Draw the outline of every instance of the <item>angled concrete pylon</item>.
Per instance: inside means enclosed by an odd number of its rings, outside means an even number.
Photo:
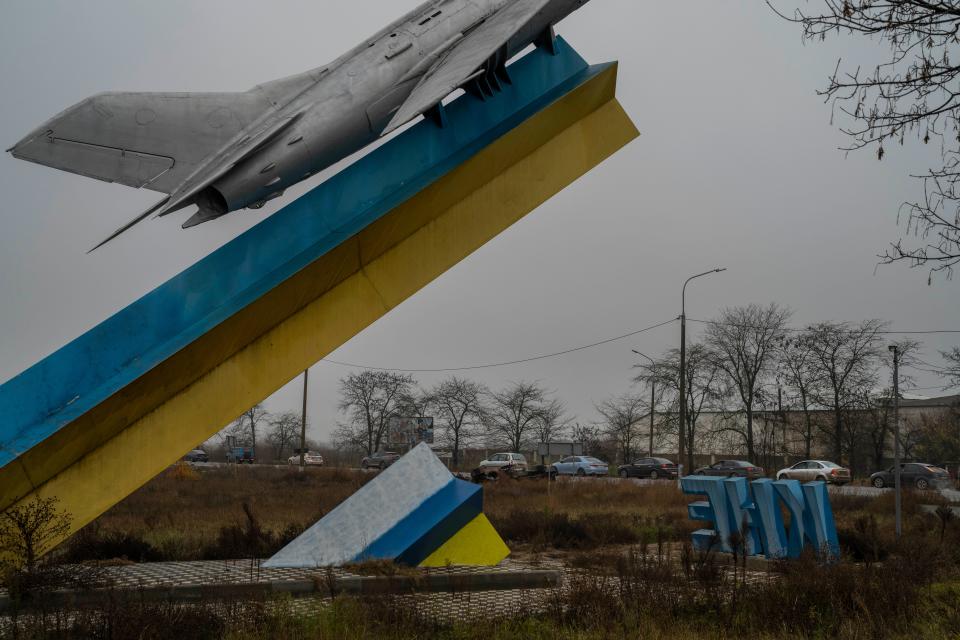
[[[616,64],[590,66],[560,39],[554,52],[538,48],[509,67],[514,83],[483,102],[466,94],[448,104],[445,128],[426,121],[413,126],[112,317],[0,387],[0,511],[35,496],[59,498],[75,530],[100,515],[256,403],[263,400],[639,135],[615,98]]]
[[[443,566],[448,564],[494,566],[509,554],[509,550],[483,515],[482,487],[455,478],[426,444],[420,444],[342,503],[265,563],[264,568],[306,568],[342,565],[370,560],[389,560],[413,566]]]

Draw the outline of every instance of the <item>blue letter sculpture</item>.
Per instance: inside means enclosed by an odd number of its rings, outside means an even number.
[[[681,479],[684,493],[706,496],[707,500],[691,503],[688,508],[691,519],[713,523],[713,529],[701,529],[693,533],[694,548],[704,551],[714,549],[733,553],[735,544],[744,555],[764,555],[768,558],[798,558],[807,543],[822,556],[834,558],[840,554],[835,524],[826,485],[822,482],[813,482],[802,485],[797,480],[758,480],[749,484],[745,478],[726,478],[703,476],[690,476]],[[782,507],[790,514],[789,533],[782,518]]]

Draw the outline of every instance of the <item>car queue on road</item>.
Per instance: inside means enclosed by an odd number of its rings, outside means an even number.
[[[531,467],[524,455],[516,452],[503,452],[487,456],[473,472],[474,477],[495,481],[499,476],[522,477],[547,477],[569,476],[583,478],[616,476],[621,479],[676,480],[680,471],[678,465],[669,459],[655,456],[640,458],[612,469],[607,462],[593,456],[566,456],[553,463]],[[779,470],[771,476],[778,480],[819,481],[838,486],[846,485],[853,481],[851,470],[828,460],[805,460]],[[904,489],[935,490],[951,488],[958,480],[944,468],[930,463],[909,462],[901,464],[901,482]],[[746,460],[721,460],[696,469],[692,474],[719,477],[741,477],[752,480],[768,477],[763,468]],[[361,459],[359,469],[383,471],[399,459],[401,454],[391,451],[378,451]],[[874,489],[894,488],[895,483],[895,468],[891,467],[869,475],[868,484]],[[227,464],[251,464],[255,462],[251,451],[237,448],[227,452]],[[184,455],[183,462],[193,465],[214,465],[205,450],[197,448]],[[305,466],[322,467],[326,462],[321,454],[309,450],[303,457]],[[287,466],[297,466],[301,463],[298,453],[286,459]]]

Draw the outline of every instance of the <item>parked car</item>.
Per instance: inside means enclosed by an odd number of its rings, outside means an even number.
[[[841,485],[851,482],[851,476],[850,470],[830,461],[818,460],[810,460],[800,462],[788,468],[783,469],[777,472],[777,479],[791,479],[804,482],[821,481]]]
[[[947,488],[951,485],[951,478],[946,470],[927,463],[901,463],[901,487],[911,487],[921,490]],[[894,467],[871,474],[870,481],[875,488],[894,487],[895,483]]]
[[[186,454],[183,461],[190,463],[195,463],[200,462],[204,463],[209,462],[209,456],[204,450],[200,449],[195,449]]]
[[[313,452],[308,452],[304,454],[304,462],[305,466],[324,466],[324,459],[319,453]],[[289,457],[287,463],[292,466],[300,464],[300,454],[296,454]]]
[[[621,465],[618,469],[618,475],[623,478],[632,477],[644,477],[652,479],[657,479],[661,478],[674,479],[677,477],[678,469],[676,464],[665,458],[659,458],[651,457],[641,459],[629,464]]]
[[[720,476],[729,477],[744,477],[752,480],[764,477],[764,470],[761,468],[747,461],[733,460],[721,460],[714,464],[695,470],[694,475]]]
[[[589,475],[600,476],[606,476],[609,472],[608,463],[602,461],[596,458],[587,456],[568,456],[551,465],[550,475],[568,475],[585,476]]]
[[[487,474],[509,467],[511,472],[527,472],[527,460],[521,453],[497,453],[484,460],[478,465],[477,469],[480,473]]]
[[[360,465],[362,469],[375,468],[381,470],[385,469],[401,458],[399,453],[388,451],[380,451],[362,459]]]

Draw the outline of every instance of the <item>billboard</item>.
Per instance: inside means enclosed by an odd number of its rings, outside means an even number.
[[[537,451],[540,456],[545,457],[582,456],[584,448],[583,443],[565,442],[550,442],[548,443],[539,443]]]
[[[434,419],[430,417],[408,417],[392,416],[388,423],[388,441],[390,445],[405,445],[414,446],[422,442],[429,444],[434,444]]]

